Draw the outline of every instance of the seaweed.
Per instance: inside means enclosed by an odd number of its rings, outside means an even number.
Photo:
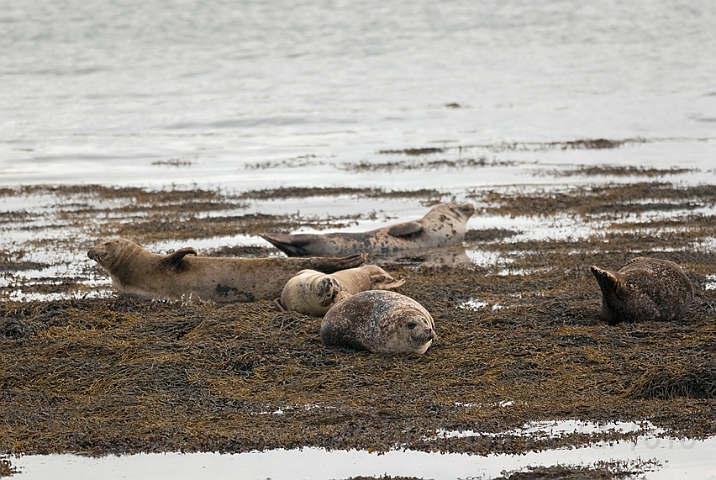
[[[637,459],[624,461],[599,461],[592,465],[566,465],[560,464],[549,466],[528,466],[521,470],[510,472],[502,472],[503,475],[492,480],[612,480],[630,478],[642,478],[645,472],[658,470],[663,465],[657,461]]]
[[[709,246],[716,230],[714,216],[693,209],[716,202],[714,185],[688,186],[652,182],[570,188],[555,192],[492,190],[471,193],[482,212],[506,217],[531,216],[557,223],[568,217],[577,225],[590,227],[585,235],[535,240],[523,227],[470,229],[460,249],[490,253],[496,259],[483,265],[424,264],[434,252],[413,252],[396,259],[373,259],[393,275],[407,281],[398,291],[419,301],[433,314],[439,338],[425,355],[386,356],[321,345],[319,319],[278,311],[272,301],[225,305],[141,300],[109,293],[81,277],[23,278],[25,256],[32,248],[63,249],[79,255],[87,245],[59,235],[28,243],[22,250],[2,252],[5,285],[0,290],[0,453],[73,452],[87,454],[181,451],[241,452],[277,448],[365,449],[378,452],[400,449],[478,454],[513,453],[635,439],[640,432],[577,433],[551,437],[514,434],[514,430],[538,420],[570,419],[595,422],[650,421],[669,435],[699,437],[716,435],[714,385],[716,290],[710,287],[716,268],[716,252]],[[0,196],[49,195],[61,207],[33,212],[33,219],[93,238],[112,234],[171,241],[273,229],[281,231],[303,226],[349,225],[364,216],[249,215],[242,206],[257,199],[344,195],[377,198],[411,198],[424,204],[450,199],[435,190],[387,191],[376,189],[284,189],[237,193],[207,190],[151,190],[94,186],[60,187],[40,186],[0,190]],[[601,293],[588,268],[593,264],[615,269],[636,255],[650,255],[679,262],[696,285],[696,297],[684,318],[675,322],[647,322],[610,326],[600,319]],[[278,256],[274,248],[230,246],[210,250],[210,255]],[[9,291],[31,294],[55,293],[54,300],[9,301]],[[474,437],[443,437],[438,431],[482,431]],[[651,219],[631,215],[648,211],[665,216]],[[88,269],[83,276],[102,278],[102,271]],[[124,205],[123,215],[112,215],[115,204]],[[230,210],[216,216],[217,206]]]
[[[682,397],[711,399],[716,398],[716,361],[682,361],[671,365],[653,367],[645,372],[630,391],[629,396],[633,398],[667,400]]]
[[[14,467],[9,459],[4,457],[5,456],[0,456],[0,477],[8,477],[18,473],[18,470]]]

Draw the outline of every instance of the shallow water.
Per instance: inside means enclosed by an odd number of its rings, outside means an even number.
[[[316,448],[306,448],[302,450],[276,450],[228,455],[209,453],[182,454],[178,453],[99,457],[93,458],[69,455],[27,456],[12,458],[12,462],[22,473],[22,480],[88,478],[107,480],[142,477],[159,479],[232,477],[246,479],[338,479],[358,476],[411,476],[441,480],[492,478],[499,476],[502,471],[514,471],[528,466],[573,465],[593,465],[598,461],[637,460],[657,462],[661,465],[647,467],[643,478],[650,480],[691,478],[706,479],[716,478],[716,466],[711,459],[716,444],[716,438],[698,441],[685,439],[658,438],[651,432],[638,438],[637,442],[600,443],[588,448],[534,452],[516,456],[502,455],[479,456],[475,455],[429,453],[414,451],[393,451],[378,455],[362,451],[328,451]],[[599,425],[570,421],[566,422],[544,422],[524,428],[524,434],[557,435],[573,432],[588,433],[613,429],[620,431],[642,431],[645,427],[633,424]]]
[[[345,164],[385,162],[380,150],[426,147],[453,147],[448,156],[471,155],[541,164],[616,164],[682,166],[713,169],[716,110],[716,30],[716,6],[708,0],[680,3],[543,0],[412,2],[260,2],[138,1],[98,3],[8,0],[0,14],[3,33],[0,43],[0,184],[55,183],[94,183],[160,186],[174,184],[220,185],[238,189],[346,183],[406,188],[435,183],[435,176],[417,172],[348,173],[340,169]],[[449,189],[541,181],[533,177],[533,167],[519,165],[512,168],[482,168],[479,172],[439,170],[441,188]],[[652,143],[609,151],[493,152],[502,142],[555,142],[587,138],[642,139]],[[455,149],[482,145],[490,148]],[[699,175],[691,181],[708,181]]]

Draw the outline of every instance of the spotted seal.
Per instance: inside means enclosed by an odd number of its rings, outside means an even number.
[[[304,314],[318,316],[324,315],[333,304],[348,296],[372,289],[389,290],[399,287],[403,284],[405,280],[396,280],[383,269],[375,265],[364,265],[360,267],[342,270],[330,274],[326,274],[312,270],[303,270],[287,282],[282,291],[279,306],[286,310],[296,311]]]
[[[602,290],[602,316],[608,322],[613,324],[623,321],[635,322],[648,320],[665,321],[678,319],[686,312],[694,296],[694,287],[679,265],[671,261],[644,257],[638,257],[629,261],[616,273],[592,265],[591,270]]]
[[[445,203],[434,206],[422,219],[397,224],[365,232],[355,232],[319,234],[273,234],[263,233],[259,235],[289,256],[302,256],[343,255],[354,253],[388,254],[405,250],[431,248],[459,244],[464,240],[467,222],[475,210],[472,204]]]
[[[338,258],[293,258],[279,257],[257,258],[230,258],[197,256],[196,249],[189,247],[180,249],[168,255],[152,253],[128,239],[116,238],[99,243],[88,251],[88,256],[99,264],[111,276],[114,288],[121,293],[143,297],[194,300],[212,300],[218,302],[249,302],[263,299],[272,300],[279,296],[286,282],[298,272],[307,268],[328,272],[359,266],[365,260],[364,256],[354,255]]]
[[[320,328],[320,333],[323,344],[327,346],[340,346],[368,350],[375,353],[411,353],[424,354],[436,337],[434,321],[426,309],[413,299],[395,292],[380,290],[370,290],[350,296],[332,306],[325,315]]]

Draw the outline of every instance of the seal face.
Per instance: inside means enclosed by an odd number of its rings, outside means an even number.
[[[445,203],[436,205],[421,219],[385,227],[365,232],[355,233],[305,234],[263,234],[259,235],[289,256],[332,255],[342,255],[353,253],[389,254],[406,250],[431,248],[459,244],[463,241],[467,222],[476,209],[470,204]]]
[[[616,273],[592,265],[591,270],[602,291],[602,316],[608,322],[614,324],[624,321],[631,322],[652,320],[657,321],[676,320],[684,315],[694,296],[694,287],[679,265],[671,261],[642,257],[638,257],[629,261]]]
[[[312,270],[304,270],[300,272],[286,283],[281,294],[280,303],[283,308],[305,314],[317,316],[324,315],[332,305],[344,299],[350,295],[373,289],[389,290],[401,286],[405,280],[396,280],[383,269],[375,265],[366,265],[356,268],[341,270],[331,274],[326,274]]]
[[[327,311],[322,322],[320,332],[323,344],[327,346],[340,346],[358,349],[363,349],[376,353],[394,354],[399,353],[425,353],[436,337],[434,321],[425,308],[413,299],[395,292],[380,290],[370,290],[353,295],[337,303]]]
[[[257,258],[230,258],[197,256],[196,250],[190,247],[183,248],[167,255],[151,253],[132,241],[121,238],[115,238],[98,244],[88,251],[88,256],[110,274],[115,288],[120,293],[144,297],[192,300],[212,300],[218,302],[248,302],[264,299],[271,300],[279,296],[285,283],[299,271],[309,269],[328,272],[355,267],[363,263],[365,256],[355,255],[338,258],[293,258],[279,257]]]

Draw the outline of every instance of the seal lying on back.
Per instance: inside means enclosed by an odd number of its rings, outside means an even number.
[[[370,290],[353,295],[337,303],[328,310],[321,324],[320,333],[323,344],[327,346],[340,346],[368,350],[375,353],[413,353],[422,354],[430,347],[436,335],[434,322],[428,311],[417,302],[406,296],[393,292],[381,290]]]
[[[167,255],[151,253],[132,241],[116,238],[98,244],[88,251],[88,255],[110,274],[114,287],[121,293],[146,297],[192,300],[212,300],[218,302],[249,302],[262,299],[272,300],[279,296],[285,283],[299,271],[308,268],[329,272],[358,266],[364,262],[364,256],[356,255],[339,258],[291,258],[281,257],[259,258],[229,258],[196,256],[197,252],[192,248],[183,248]]]
[[[386,254],[404,250],[430,248],[458,244],[463,241],[467,222],[474,212],[474,207],[470,204],[445,203],[434,206],[422,219],[385,227],[365,232],[353,233],[303,234],[263,234],[259,235],[289,256],[334,255],[343,255],[353,253],[381,253]]]
[[[593,266],[591,270],[598,282],[603,294],[602,303],[602,315],[606,321],[613,324],[623,321],[635,322],[648,320],[665,321],[678,319],[686,312],[694,296],[693,285],[678,264],[670,261],[643,257],[638,257],[629,261],[616,273]]]
[[[280,306],[287,310],[296,311],[303,314],[318,316],[324,315],[333,304],[351,295],[370,290],[391,290],[402,285],[405,280],[396,280],[383,269],[375,265],[365,265],[360,267],[343,270],[330,274],[326,274],[312,270],[303,270],[287,282],[283,289],[280,300]]]

